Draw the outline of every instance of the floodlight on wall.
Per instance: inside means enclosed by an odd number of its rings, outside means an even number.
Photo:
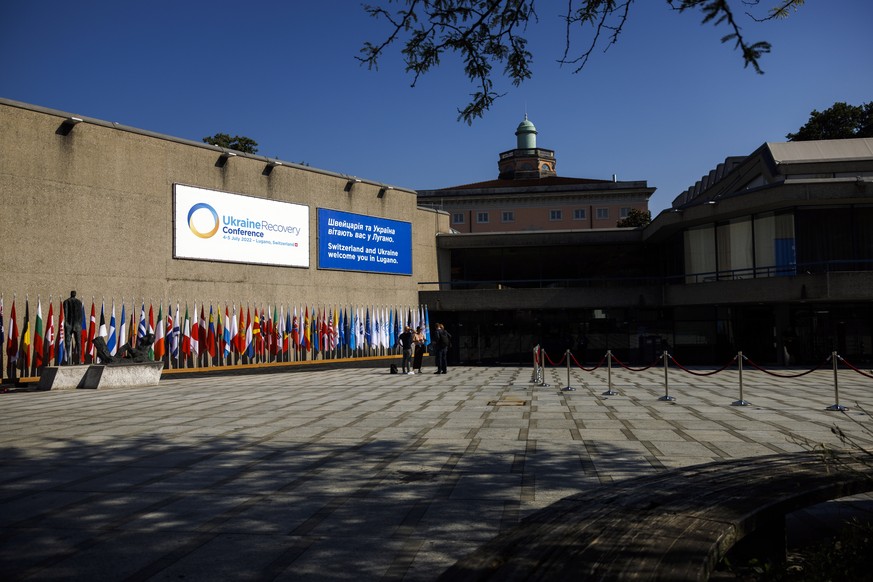
[[[361,180],[357,178],[349,178],[346,185],[344,187],[344,191],[347,192],[351,192],[351,191],[356,183],[357,184],[361,183]]]
[[[234,152],[228,151],[223,151],[216,162],[216,166],[220,167],[224,167],[229,159],[238,155]]]
[[[381,187],[377,194],[377,198],[383,198],[388,190],[393,190],[393,187],[389,186],[384,186],[382,187]]]
[[[280,161],[276,160],[271,160],[267,162],[267,163],[263,172],[264,175],[270,175],[275,167],[284,165]]]
[[[708,199],[707,204],[712,205],[716,205],[717,203],[717,201],[715,200],[709,200]]]
[[[68,117],[62,121],[61,125],[57,128],[56,133],[64,136],[68,135],[77,124],[83,122],[83,119],[78,117]]]

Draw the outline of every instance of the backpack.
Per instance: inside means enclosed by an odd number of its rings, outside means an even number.
[[[398,369],[396,364],[391,364],[389,369],[389,373],[392,374],[396,374],[398,373]]]

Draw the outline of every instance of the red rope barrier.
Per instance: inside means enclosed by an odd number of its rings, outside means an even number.
[[[744,356],[744,359],[751,365],[758,370],[775,377],[782,378],[798,378],[809,374],[823,367],[827,363],[828,359],[826,359],[814,368],[804,372],[796,374],[778,374],[767,370],[756,364],[755,362]]]
[[[729,362],[719,369],[713,371],[707,372],[696,372],[687,368],[683,366],[670,354],[670,359],[677,367],[683,371],[696,376],[709,376],[714,375],[723,371],[737,361],[737,356],[735,356]]]
[[[577,367],[584,371],[588,372],[592,372],[598,369],[602,365],[606,358],[605,354],[598,364],[591,368],[586,368],[578,362],[578,360],[571,353],[570,356],[575,363]]]
[[[870,374],[859,369],[843,358],[839,357],[840,361],[842,361],[848,367],[858,373],[864,376],[869,378],[873,378],[873,374]]]
[[[566,352],[559,362],[555,363],[551,359],[545,350],[542,350],[542,353],[545,360],[549,362],[551,365],[556,367],[561,365],[564,361],[566,356]]]
[[[622,362],[613,354],[612,358],[615,362],[619,364],[619,366],[629,371],[638,372],[645,371],[657,365],[662,358],[659,357],[656,361],[649,365],[641,368],[634,368],[630,367]]]

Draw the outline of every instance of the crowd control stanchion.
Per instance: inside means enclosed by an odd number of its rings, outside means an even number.
[[[539,354],[540,346],[536,345],[533,349],[533,370],[531,379],[530,383],[537,384],[541,382],[541,375],[542,373],[539,361],[540,357]]]
[[[550,384],[545,382],[545,362],[548,356],[546,352],[542,347],[539,351],[540,359],[540,380],[539,387],[550,387]]]
[[[827,411],[846,411],[848,408],[839,404],[838,372],[838,361],[839,357],[836,351],[833,351],[831,355],[834,379],[834,384],[835,404],[832,405],[826,408]]]
[[[611,350],[608,350],[606,355],[607,359],[607,370],[608,390],[603,392],[602,395],[609,396],[617,395],[619,393],[613,390],[612,379],[612,357]]]
[[[739,391],[739,400],[732,403],[732,406],[747,406],[751,404],[744,399],[743,390],[743,357],[742,351],[739,351],[737,355],[738,369]]]
[[[567,382],[566,386],[561,391],[575,391],[576,389],[570,385],[570,375],[571,371],[570,360],[571,353],[569,349],[566,349],[565,355],[567,362]]]
[[[668,377],[669,359],[669,355],[666,349],[663,353],[664,367],[664,378],[665,394],[658,399],[661,401],[676,401],[675,397],[669,395],[669,383]]]

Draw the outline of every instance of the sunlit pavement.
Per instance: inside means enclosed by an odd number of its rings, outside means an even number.
[[[839,372],[839,401],[850,408],[846,413],[824,410],[837,402],[831,369],[791,379],[745,370],[743,396],[750,406],[731,406],[740,396],[737,369],[702,378],[671,369],[666,388],[662,369],[612,371],[614,396],[606,396],[607,370],[573,371],[567,392],[567,372],[560,368],[547,370],[544,386],[532,384],[530,368],[455,367],[445,375],[392,375],[378,369],[351,369],[223,377],[170,378],[151,388],[11,393],[0,395],[0,577],[5,580],[306,580],[432,580],[449,565],[523,517],[567,495],[665,468],[804,449],[803,442],[839,444],[831,429],[835,425],[869,443],[871,423],[855,403],[873,410],[873,380],[847,369]],[[667,391],[676,401],[658,400]]]

